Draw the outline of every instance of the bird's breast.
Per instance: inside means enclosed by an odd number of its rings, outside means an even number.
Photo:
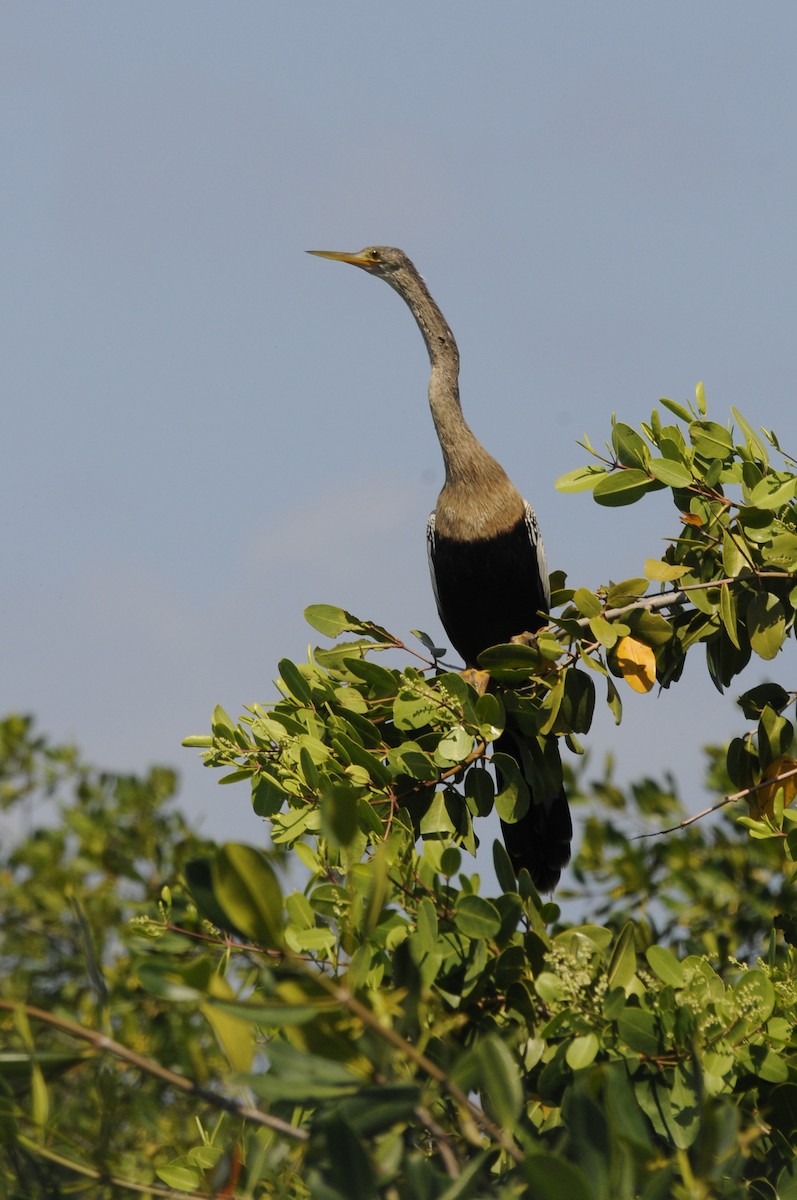
[[[496,485],[490,486],[447,484],[440,493],[435,511],[435,525],[438,535],[460,541],[480,541],[493,538],[515,527],[524,518],[524,504],[522,498],[507,478]]]

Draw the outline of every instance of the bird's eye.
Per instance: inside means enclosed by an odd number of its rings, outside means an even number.
[[[380,261],[381,257],[380,253],[376,248],[372,248],[369,252],[369,256],[371,261],[376,262]]]

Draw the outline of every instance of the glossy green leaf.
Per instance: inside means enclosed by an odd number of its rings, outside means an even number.
[[[606,601],[607,607],[612,608],[626,605],[645,595],[648,588],[648,580],[643,577],[634,577],[611,585],[607,594]],[[592,612],[584,615],[594,615]]]
[[[643,438],[631,426],[619,421],[613,421],[612,434],[612,444],[619,462],[626,467],[639,468],[646,472],[650,459],[650,452]]]
[[[784,641],[786,629],[785,614],[781,603],[777,596],[764,592],[757,592],[748,606],[745,619],[749,638],[753,651],[766,661],[775,657]]]
[[[229,843],[221,847],[211,864],[211,878],[214,898],[231,922],[249,938],[258,943],[269,947],[280,946],[282,938],[283,906],[281,889],[271,865],[259,851],[241,844]]]
[[[577,588],[573,595],[573,602],[580,613],[584,616],[591,617],[601,613],[603,606],[601,600],[586,588]]]
[[[646,472],[638,468],[628,468],[614,472],[598,482],[593,493],[595,500],[601,505],[611,507],[622,506],[634,503],[655,485]]]
[[[652,1013],[639,1008],[627,1005],[619,1017],[617,1025],[618,1033],[621,1038],[631,1050],[649,1057],[655,1057],[660,1051],[660,1038],[656,1023],[656,1019]]]
[[[518,1066],[504,1042],[496,1035],[488,1035],[479,1040],[476,1047],[476,1054],[480,1069],[480,1088],[486,1109],[502,1128],[513,1131],[523,1105],[524,1098]]]
[[[590,1066],[596,1058],[599,1048],[599,1042],[597,1036],[591,1032],[585,1035],[578,1036],[568,1045],[565,1057],[568,1065],[574,1072]]]
[[[156,1168],[156,1174],[168,1187],[183,1191],[194,1191],[200,1187],[202,1182],[202,1173],[199,1169],[188,1167],[178,1160],[172,1163]]]
[[[626,989],[636,974],[636,958],[634,926],[629,920],[623,927],[613,948],[607,969],[607,980],[610,988],[621,988]]]
[[[473,938],[495,938],[501,926],[501,918],[494,904],[480,896],[464,894],[457,902],[455,913],[455,919],[458,929],[467,936]]]
[[[793,500],[797,494],[797,477],[791,476],[784,479],[777,476],[766,475],[753,490],[750,496],[750,504],[758,508],[775,509]]]
[[[666,398],[660,398],[659,403],[685,422],[692,422],[692,415],[689,410],[679,403]]]
[[[628,627],[617,622],[610,622],[604,617],[599,615],[590,619],[589,624],[590,630],[596,640],[607,649],[611,649],[621,637],[629,632]]]
[[[732,436],[728,429],[710,421],[691,421],[689,428],[689,434],[696,452],[704,457],[725,459],[733,448]]]
[[[760,459],[765,467],[768,466],[768,456],[763,441],[758,433],[756,433],[743,416],[735,407],[731,407],[731,412],[745,435],[748,446],[756,458]]]
[[[443,765],[462,762],[473,751],[473,737],[463,726],[455,726],[441,738],[435,750],[435,761]]]
[[[582,1170],[565,1159],[549,1153],[536,1153],[526,1157],[522,1169],[524,1178],[529,1188],[529,1196],[537,1200],[595,1200],[595,1194]]]
[[[648,963],[658,978],[664,983],[676,988],[683,987],[686,981],[685,973],[682,965],[671,951],[665,947],[656,945],[648,947],[645,953]]]
[[[281,679],[290,694],[302,704],[312,705],[312,692],[309,684],[297,666],[291,661],[283,658],[278,665]]]
[[[586,465],[559,477],[556,481],[555,486],[557,490],[563,493],[573,493],[592,489],[599,480],[606,476],[607,472],[606,468],[595,465]]]
[[[651,474],[661,482],[670,487],[684,488],[690,486],[693,481],[691,472],[681,462],[666,458],[651,458],[648,468]]]
[[[737,629],[737,618],[735,597],[728,584],[724,583],[720,587],[720,614],[723,625],[731,641],[736,648],[741,648]]]
[[[669,564],[657,559],[648,558],[645,562],[644,569],[646,577],[652,581],[669,582],[680,579],[689,572],[689,566],[680,564]]]
[[[305,620],[317,631],[331,638],[336,638],[343,632],[359,631],[360,625],[347,612],[335,606],[320,604],[316,604],[307,607],[304,611]]]

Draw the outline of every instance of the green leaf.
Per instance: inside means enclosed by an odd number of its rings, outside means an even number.
[[[337,1114],[324,1128],[330,1165],[328,1173],[329,1182],[343,1196],[355,1196],[364,1200],[371,1200],[377,1196],[376,1182],[373,1168],[362,1140],[346,1121]]]
[[[490,939],[495,937],[501,928],[501,917],[495,905],[489,901],[476,895],[464,894],[458,899],[455,910],[455,920],[458,929],[468,937],[480,939]]]
[[[347,783],[327,785],[323,790],[321,806],[322,826],[325,832],[337,845],[346,847],[351,845],[357,835],[359,827],[358,815],[358,789]]]
[[[568,1065],[574,1071],[583,1069],[591,1065],[594,1061],[599,1049],[599,1042],[595,1033],[591,1032],[587,1034],[576,1037],[568,1045],[565,1057]]]
[[[735,407],[731,407],[731,411],[735,420],[739,425],[746,437],[747,445],[751,452],[755,457],[763,462],[764,467],[768,467],[768,456],[764,444],[757,433],[752,428],[741,413]]]
[[[237,725],[231,719],[222,706],[216,705],[213,711],[211,722],[214,734],[231,737],[233,735]]]
[[[282,941],[283,902],[281,890],[274,871],[264,856],[257,850],[243,844],[229,843],[221,847],[211,865],[212,888],[215,899],[230,921],[248,937],[257,943],[270,947],[279,947]]]
[[[500,887],[504,893],[514,893],[517,889],[517,883],[514,871],[508,854],[502,841],[495,839],[493,843],[493,861],[497,879]]]
[[[634,503],[655,486],[655,482],[649,478],[647,472],[637,468],[628,468],[614,472],[598,482],[593,493],[595,500],[600,504],[613,507],[626,505]]]
[[[548,1153],[527,1155],[522,1165],[523,1176],[529,1187],[529,1196],[536,1200],[595,1200],[595,1194],[582,1170],[564,1159]]]
[[[702,456],[711,459],[718,458],[723,460],[733,451],[733,443],[732,436],[728,429],[710,421],[691,421],[689,428],[689,434],[696,452]]]
[[[660,398],[658,402],[676,416],[688,423],[692,421],[692,414],[683,406],[676,402],[666,398]]]
[[[498,753],[491,757],[499,777],[499,790],[495,797],[495,807],[500,817],[505,821],[514,822],[521,819],[528,810],[529,800],[529,792],[516,760],[508,754]]]
[[[591,726],[595,702],[595,687],[592,677],[575,668],[568,668],[564,673],[564,692],[559,708],[558,716],[554,726],[556,732],[565,734],[576,733],[587,733]]]
[[[789,703],[789,694],[780,684],[769,682],[757,686],[749,690],[740,696],[737,702],[742,709],[744,716],[749,720],[757,720],[767,705],[777,713]]]
[[[769,510],[778,508],[794,499],[797,494],[797,477],[791,476],[784,480],[767,474],[753,490],[750,496],[749,502],[752,506]]]
[[[633,1006],[627,1005],[618,1019],[617,1028],[619,1036],[631,1050],[649,1057],[655,1057],[660,1051],[660,1039],[654,1015],[650,1012]]]
[[[616,725],[620,725],[622,718],[622,701],[616,686],[611,678],[607,677],[607,703],[614,716]]]
[[[645,953],[649,965],[658,978],[664,983],[676,988],[681,988],[685,986],[686,976],[682,965],[671,951],[664,947],[655,945],[648,948]]]
[[[666,563],[660,560],[649,558],[645,562],[644,569],[646,577],[653,581],[670,582],[678,579],[689,572],[689,567],[685,565]]]
[[[632,921],[627,921],[623,927],[613,949],[607,970],[607,980],[610,988],[618,987],[626,989],[636,974],[636,959],[634,927]]]
[[[625,619],[633,634],[640,640],[654,649],[665,645],[673,638],[673,627],[668,620],[658,613],[642,610],[627,614]]]
[[[518,1065],[507,1047],[499,1037],[490,1034],[480,1039],[476,1047],[476,1054],[480,1069],[480,1090],[488,1112],[504,1129],[513,1131],[523,1106],[524,1097]]]
[[[577,588],[572,599],[575,606],[582,615],[588,617],[596,616],[602,611],[603,605],[600,599],[587,588]]]
[[[737,619],[735,598],[728,584],[723,582],[720,586],[720,614],[723,625],[733,645],[739,650],[740,644],[737,628]]]
[[[745,619],[750,643],[753,651],[765,660],[771,660],[776,656],[785,638],[786,628],[786,620],[783,607],[778,597],[771,593],[757,592],[748,606]]]
[[[555,484],[556,489],[563,493],[574,493],[592,489],[598,481],[607,474],[606,468],[595,465],[587,465],[576,469],[559,477]]]
[[[648,579],[640,577],[635,577],[611,585],[606,596],[607,607],[616,607],[623,606],[636,600],[647,592],[648,584]],[[584,615],[594,615],[594,613],[588,613]]]
[[[315,604],[307,607],[304,611],[305,620],[317,631],[331,638],[335,638],[345,631],[360,631],[360,625],[346,612],[339,607],[322,604]]]
[[[441,738],[435,750],[434,758],[437,763],[446,766],[453,763],[459,763],[466,759],[473,749],[473,736],[462,726],[455,726]]]
[[[492,777],[488,771],[482,766],[475,765],[470,768],[465,778],[465,796],[471,811],[477,816],[487,816],[492,811],[495,793]]]
[[[183,1191],[194,1191],[200,1187],[202,1182],[202,1174],[199,1170],[185,1166],[182,1160],[176,1159],[171,1163],[156,1169],[156,1174],[168,1187]]]
[[[684,488],[690,486],[693,481],[692,475],[686,466],[679,462],[664,458],[652,458],[649,464],[649,471],[654,477],[667,486],[673,488]]]
[[[309,684],[297,666],[291,661],[283,658],[278,665],[280,676],[288,692],[303,705],[312,706],[312,693]]]
[[[596,640],[607,649],[611,649],[621,637],[626,635],[629,631],[628,627],[617,622],[610,622],[605,617],[598,615],[590,619],[589,624],[590,629]]]
[[[417,694],[410,691],[401,691],[393,703],[393,719],[397,728],[403,731],[424,728],[430,724],[439,710],[439,703],[429,695]]]
[[[650,458],[650,453],[644,440],[635,429],[625,423],[613,420],[612,435],[612,443],[619,462],[626,467],[639,468],[646,472]]]

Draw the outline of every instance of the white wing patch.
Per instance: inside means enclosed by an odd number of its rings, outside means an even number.
[[[435,553],[435,514],[433,511],[428,518],[426,531],[427,549],[427,554],[434,597],[439,614],[441,612],[434,557]]]
[[[530,543],[536,555],[538,569],[546,604],[546,609],[550,607],[550,585],[547,565],[543,543],[535,513],[528,502],[524,500],[524,517],[529,536]]]

